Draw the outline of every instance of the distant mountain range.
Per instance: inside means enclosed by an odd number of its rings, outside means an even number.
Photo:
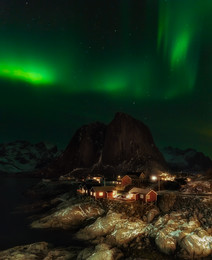
[[[43,143],[32,144],[26,141],[17,141],[13,142],[4,144],[0,144],[0,172],[11,173],[27,172],[42,168],[45,166],[58,156],[60,152],[58,150],[56,146],[51,144]]]
[[[32,144],[25,141],[18,141],[0,145],[0,172],[16,173],[36,171],[37,176],[50,177],[57,177],[64,174],[77,175],[75,176],[91,173],[99,173],[107,175],[120,174],[128,172],[143,172],[147,174],[160,171],[165,171],[170,169],[174,171],[204,171],[212,167],[212,161],[205,155],[192,149],[183,150],[171,147],[164,148],[160,152],[156,146],[150,131],[147,126],[140,121],[135,119],[129,115],[122,113],[117,113],[112,121],[108,125],[98,122],[93,123],[83,126],[77,130],[64,152],[60,153],[56,146],[44,143]]]
[[[191,171],[196,172],[205,171],[210,168],[212,168],[212,160],[201,152],[197,152],[196,150],[192,149],[188,149],[184,150],[176,148],[171,147],[167,147],[161,150],[161,151],[170,169],[174,170],[175,171]]]

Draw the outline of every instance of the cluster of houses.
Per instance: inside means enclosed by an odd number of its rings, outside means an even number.
[[[127,174],[122,177],[118,175],[117,179],[106,179],[102,176],[90,176],[85,179],[79,186],[78,191],[81,195],[82,194],[90,196],[96,199],[104,198],[105,199],[115,199],[139,201],[148,202],[153,202],[157,201],[157,192],[150,188],[142,188],[145,177],[144,173],[135,173],[133,174]]]

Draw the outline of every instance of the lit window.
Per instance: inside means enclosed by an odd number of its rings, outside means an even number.
[[[103,192],[99,192],[99,196],[102,197],[103,196]]]
[[[150,199],[150,195],[147,195],[146,198],[149,199]]]

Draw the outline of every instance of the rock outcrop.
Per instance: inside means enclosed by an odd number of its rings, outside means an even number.
[[[51,169],[53,174],[62,174],[71,172],[74,169],[83,168],[83,169],[91,167],[99,160],[101,152],[104,142],[106,127],[106,125],[102,123],[97,122],[89,125],[85,125],[78,129],[71,140],[69,144],[58,160],[51,166],[49,170],[51,176]],[[57,171],[57,173],[54,172]]]
[[[50,244],[49,244],[45,242],[39,242],[37,243],[21,246],[19,246],[0,252],[0,259],[3,260],[37,260],[41,259],[46,260],[72,260],[76,259],[78,253],[59,248],[57,249],[52,249]]]
[[[77,232],[76,237],[82,240],[91,241],[95,244],[101,243],[105,243],[110,246],[115,247],[117,246],[122,249],[129,248],[140,248],[145,247],[146,238],[152,238],[160,251],[161,252],[167,255],[177,255],[185,259],[190,259],[193,257],[198,258],[210,256],[212,253],[212,238],[210,229],[205,230],[197,217],[192,217],[188,218],[187,212],[175,211],[158,217],[151,223],[144,222],[139,219],[133,219],[126,216],[126,215],[109,211],[106,216],[100,217],[92,224]],[[154,208],[147,214],[154,215],[159,213]],[[156,211],[153,214],[152,210]],[[152,216],[150,216],[152,222]]]
[[[31,225],[32,228],[53,228],[70,229],[74,229],[78,227],[84,223],[85,221],[96,218],[104,213],[104,210],[98,206],[93,204],[94,203],[81,203],[75,205],[67,206],[67,205],[57,210],[53,213],[36,221],[34,221]]]
[[[171,213],[159,218],[154,224],[155,225],[150,224],[147,229],[148,234],[155,239],[155,242],[158,247],[160,251],[166,254],[172,254],[176,253],[177,246],[181,248],[177,253],[184,259],[190,259],[193,257],[197,258],[204,257],[208,256],[212,254],[212,238],[209,233],[204,230],[201,226],[200,222],[195,218],[188,220],[184,217],[183,212],[173,212]]]
[[[126,114],[122,113],[117,113],[111,123],[107,126],[101,123],[95,123],[81,127],[75,134],[68,146],[58,160],[53,163],[49,168],[44,171],[48,177],[57,176],[63,174],[71,174],[69,175],[83,174],[83,168],[85,173],[100,172],[106,174],[111,174],[115,172],[125,173],[131,171],[143,171],[147,173],[156,170],[164,170],[166,167],[166,163],[162,155],[157,148],[154,142],[150,131],[146,125]]]
[[[77,258],[77,260],[98,260],[102,259],[107,260],[117,260],[123,257],[123,255],[120,250],[116,248],[112,248],[112,247],[106,244],[100,244],[96,246],[95,249],[91,248],[87,248],[80,252],[80,253]]]
[[[146,223],[138,219],[136,221],[129,220],[127,216],[117,213],[111,212],[109,211],[107,215],[103,218],[99,218],[92,224],[79,231],[76,235],[77,238],[83,240],[91,240],[96,239],[97,242],[102,237],[106,237],[105,240],[106,243],[111,245],[114,246],[127,244],[131,241],[145,232]]]

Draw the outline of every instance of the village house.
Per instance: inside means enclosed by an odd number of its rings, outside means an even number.
[[[146,189],[140,188],[135,187],[133,188],[129,191],[127,196],[129,199],[140,200],[144,202],[153,202],[157,201],[157,193],[153,190],[149,188],[144,188]]]
[[[106,186],[112,186],[116,185],[121,184],[121,181],[120,181],[115,178],[105,178],[105,181],[104,182]]]
[[[92,187],[90,191],[90,195],[94,197],[95,199],[102,198],[106,198],[110,199],[114,198],[115,195],[116,197],[117,191],[116,193],[116,188],[113,186],[96,186]]]
[[[86,183],[80,184],[77,190],[77,192],[82,193],[80,194],[85,194],[90,196],[90,191],[92,187],[96,186],[100,186],[102,185],[97,182],[90,182]]]
[[[121,179],[121,185],[124,186],[131,185],[140,186],[140,185],[143,181],[145,177],[145,174],[140,172],[134,172],[136,173],[131,173],[124,175]]]
[[[89,175],[86,179],[86,181],[91,180],[98,181],[98,182],[103,184],[104,180],[104,177],[102,175],[98,175],[92,176]]]

